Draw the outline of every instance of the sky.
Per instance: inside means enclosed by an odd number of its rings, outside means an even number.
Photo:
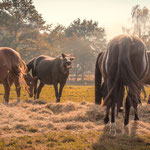
[[[131,21],[130,16],[131,18],[131,13],[132,7],[138,4],[139,5],[140,5],[142,9],[145,5],[149,10],[150,8],[150,0],[33,0],[33,2],[37,10],[42,16],[48,25],[49,24],[54,24],[55,27],[57,24],[61,24],[67,27],[68,25],[69,27],[70,23],[78,18],[83,19],[81,20],[86,19],[96,21],[99,23],[99,27],[104,27],[106,31],[107,39],[110,39],[117,35],[122,33],[122,28],[123,26],[127,27]]]

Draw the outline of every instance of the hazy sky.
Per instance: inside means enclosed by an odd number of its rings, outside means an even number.
[[[109,39],[118,34],[122,34],[122,26],[127,26],[128,24],[129,19],[131,16],[131,11],[132,7],[138,4],[142,7],[145,6],[149,9],[150,9],[150,0],[33,0],[35,6],[39,13],[41,13],[44,19],[49,24],[53,23],[54,25],[61,24],[67,26],[74,20],[78,18],[85,19],[93,19],[91,20],[96,21],[100,24],[98,25],[106,29],[107,38]]]

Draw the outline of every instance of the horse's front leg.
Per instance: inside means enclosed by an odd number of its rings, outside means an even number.
[[[37,78],[34,82],[34,101],[36,99],[37,95],[37,86],[38,80]]]
[[[39,99],[39,96],[41,91],[44,86],[44,83],[40,81],[39,88],[38,86],[37,93],[37,99]]]
[[[60,100],[58,92],[58,83],[54,83],[55,95],[56,99],[56,103],[60,102]]]
[[[65,81],[64,83],[60,83],[59,94],[58,93],[59,100],[59,102],[62,95],[63,88],[65,84]]]
[[[7,79],[3,82],[5,92],[3,100],[3,104],[8,104],[9,100],[10,87],[8,82]]]
[[[20,84],[19,79],[15,81],[15,84],[17,96],[17,103],[21,102],[20,101],[20,94],[21,88]]]

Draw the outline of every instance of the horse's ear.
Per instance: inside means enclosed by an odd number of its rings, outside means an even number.
[[[63,60],[65,58],[65,54],[63,52],[62,54]]]

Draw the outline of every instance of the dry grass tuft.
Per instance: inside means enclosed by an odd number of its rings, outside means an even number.
[[[65,112],[75,111],[75,107],[73,103],[69,102],[65,103],[66,104],[62,103],[64,104],[53,103],[47,104],[46,107],[47,108],[53,112],[54,114],[58,114],[63,112],[67,113]]]
[[[76,130],[83,129],[83,126],[79,124],[72,123],[67,125],[66,125],[65,129],[68,130]]]
[[[0,111],[1,121],[0,125],[1,137],[6,137],[17,136],[28,135],[51,132],[52,130],[61,131],[67,130],[72,131],[105,131],[109,131],[109,126],[104,126],[103,118],[105,113],[104,109],[99,106],[92,103],[87,102],[77,103],[73,102],[59,103],[52,102],[48,103],[36,104],[30,100],[27,100],[17,105],[13,105],[7,106],[0,104]],[[139,106],[139,111],[140,121],[137,122],[137,124],[133,123],[134,115],[132,111],[130,117],[130,130],[127,132],[132,135],[133,133],[140,134],[144,135],[148,133],[150,134],[150,116],[149,118],[150,112],[150,106],[145,104]],[[122,134],[126,132],[124,128],[122,114],[116,119],[117,129],[117,134]],[[13,130],[13,132],[10,131]]]

